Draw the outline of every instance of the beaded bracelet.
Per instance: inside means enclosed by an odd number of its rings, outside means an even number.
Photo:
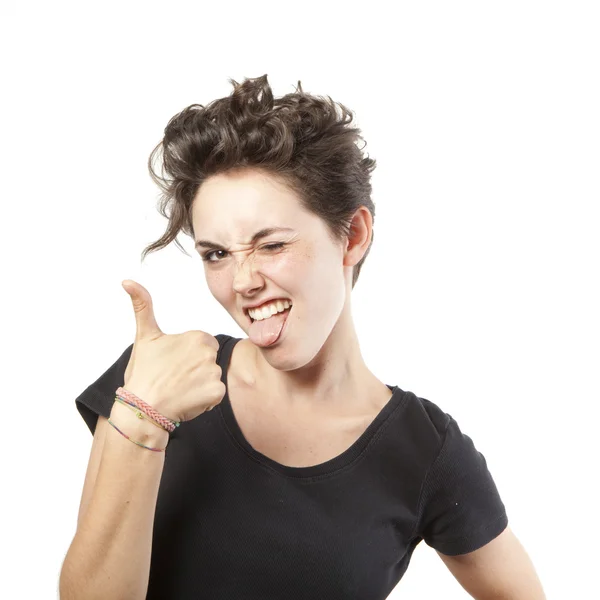
[[[154,448],[146,446],[137,441],[133,440],[119,429],[109,418],[108,423],[114,427],[117,431],[127,439],[132,442],[144,448],[146,448],[152,451],[159,452],[164,452],[166,448]]]
[[[125,400],[118,396],[115,396],[115,401],[116,401],[126,406],[132,410],[136,415],[139,419],[143,419],[153,424],[163,430],[168,431],[165,427],[157,423],[152,419],[145,415],[142,411],[138,410],[136,405],[126,400]]]
[[[170,433],[174,431],[176,427],[180,427],[180,422],[171,420],[162,415],[151,406],[135,395],[122,387],[118,387],[116,391],[117,396],[132,403],[158,423],[164,426]]]

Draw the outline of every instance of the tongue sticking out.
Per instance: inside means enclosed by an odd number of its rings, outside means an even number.
[[[273,315],[269,318],[259,321],[255,321],[250,325],[249,332],[249,338],[254,344],[260,347],[267,347],[273,344],[278,340],[289,314],[290,308],[283,312]]]

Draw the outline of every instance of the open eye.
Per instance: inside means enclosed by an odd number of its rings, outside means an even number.
[[[215,260],[211,260],[211,256],[219,252],[227,253],[227,251],[222,249],[209,251],[204,254],[202,258],[203,261],[216,263],[222,261],[219,259]],[[261,247],[261,249],[266,249],[269,251],[273,251],[282,248],[286,243],[274,243],[272,244],[268,244]]]
[[[220,250],[216,250],[210,251],[206,253],[202,256],[202,260],[206,262],[219,262],[219,260],[210,260],[210,257],[214,254],[218,252],[227,252],[224,250],[218,249]]]

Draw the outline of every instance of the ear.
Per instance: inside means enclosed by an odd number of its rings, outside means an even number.
[[[373,221],[372,214],[366,206],[361,206],[355,213],[352,219],[351,226],[351,230],[347,240],[344,259],[344,266],[354,266],[361,260],[369,248],[373,234]]]

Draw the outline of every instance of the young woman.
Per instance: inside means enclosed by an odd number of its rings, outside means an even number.
[[[76,399],[76,405],[94,437],[75,536],[61,571],[61,598],[196,599],[385,599],[405,573],[414,549],[422,540],[435,549],[461,584],[474,598],[544,598],[528,556],[510,529],[505,508],[483,456],[453,418],[429,400],[377,379],[364,362],[352,318],[351,295],[372,243],[375,208],[371,198],[370,176],[376,161],[363,156],[356,143],[362,138],[345,106],[298,91],[275,100],[265,76],[235,84],[233,93],[206,106],[192,105],[173,117],[149,160],[150,173],[163,192],[162,214],[169,219],[166,233],[143,254],[169,245],[181,230],[192,237],[202,258],[209,291],[249,337],[243,339],[197,331],[166,336],[157,325],[149,292],[135,281],[122,282],[132,300],[136,322],[136,339],[107,370]],[[152,161],[160,148],[163,176],[156,174]]]

